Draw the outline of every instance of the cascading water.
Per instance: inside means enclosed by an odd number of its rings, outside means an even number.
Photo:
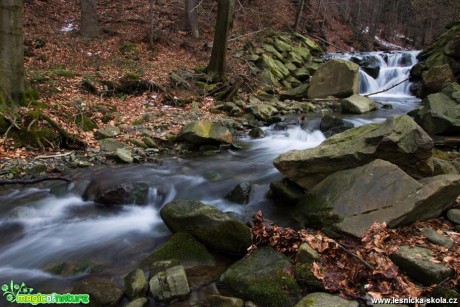
[[[83,201],[81,197],[71,192],[58,196],[49,195],[49,189],[42,185],[35,188],[26,187],[19,189],[0,190],[0,285],[12,280],[22,281],[43,293],[66,290],[80,277],[88,274],[88,270],[83,270],[72,276],[62,276],[52,272],[51,267],[65,263],[89,263],[102,268],[102,272],[120,283],[121,279],[170,234],[159,216],[160,207],[174,198],[199,200],[217,207],[222,210],[240,213],[248,220],[257,209],[263,209],[265,216],[281,224],[288,221],[283,208],[276,207],[266,195],[269,188],[269,183],[282,177],[272,164],[273,159],[278,155],[289,150],[310,148],[319,145],[326,137],[318,130],[319,118],[310,119],[306,127],[294,126],[280,132],[270,127],[264,128],[267,137],[261,139],[244,139],[252,145],[249,149],[227,152],[216,156],[189,160],[170,159],[162,166],[141,165],[90,171],[95,172],[106,172],[108,180],[112,177],[123,178],[128,182],[142,179],[148,181],[151,187],[149,191],[149,203],[144,206],[126,205],[115,208],[104,208],[96,206],[92,201]],[[411,67],[415,62],[416,52],[397,53],[366,53],[358,56],[371,57],[380,64],[379,76],[375,79],[365,72],[361,71],[361,90],[364,94],[383,90],[406,78]],[[379,121],[391,115],[404,113],[416,107],[417,101],[410,93],[408,81],[390,90],[371,97],[380,102],[393,105],[393,110],[383,109],[364,115],[346,117],[356,125]],[[222,197],[241,181],[251,181],[252,187],[249,204],[242,206],[230,202]],[[351,59],[352,55],[341,55],[340,57]],[[0,299],[0,306],[6,301]]]

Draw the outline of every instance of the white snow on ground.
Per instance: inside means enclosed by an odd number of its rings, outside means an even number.
[[[76,28],[75,24],[71,21],[69,21],[65,26],[61,28],[61,32],[70,32],[76,29]]]
[[[374,36],[375,40],[381,45],[387,48],[395,50],[403,50],[404,48],[400,46],[389,42],[385,40],[378,37],[379,36]]]

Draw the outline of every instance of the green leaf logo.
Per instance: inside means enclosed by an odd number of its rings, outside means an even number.
[[[6,296],[6,300],[12,303],[16,302],[16,298],[18,294],[28,294],[32,293],[33,289],[26,286],[26,285],[23,281],[21,284],[17,284],[12,280],[11,280],[9,285],[4,283],[1,287],[2,292],[4,297]]]

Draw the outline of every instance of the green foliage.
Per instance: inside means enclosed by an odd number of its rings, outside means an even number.
[[[127,78],[131,80],[139,80],[140,77],[138,73],[134,72],[128,72],[125,74],[125,78]]]
[[[83,131],[92,131],[93,129],[97,129],[98,127],[90,118],[82,114],[78,114],[75,118],[75,121],[78,126],[82,128]]]
[[[53,70],[53,74],[58,77],[63,77],[72,78],[76,76],[75,72],[66,70],[59,69],[54,71]]]
[[[137,51],[136,47],[135,47],[134,43],[130,42],[128,42],[124,44],[119,48],[119,51],[123,54],[132,53],[136,53]]]

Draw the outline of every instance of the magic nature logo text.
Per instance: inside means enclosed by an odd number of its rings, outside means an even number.
[[[34,289],[27,287],[25,283],[17,284],[11,279],[10,284],[3,284],[1,287],[4,296],[8,302],[20,304],[30,304],[34,305],[43,304],[87,304],[90,302],[90,298],[88,294],[61,294],[53,293],[49,294],[35,293],[37,294],[32,293]]]

